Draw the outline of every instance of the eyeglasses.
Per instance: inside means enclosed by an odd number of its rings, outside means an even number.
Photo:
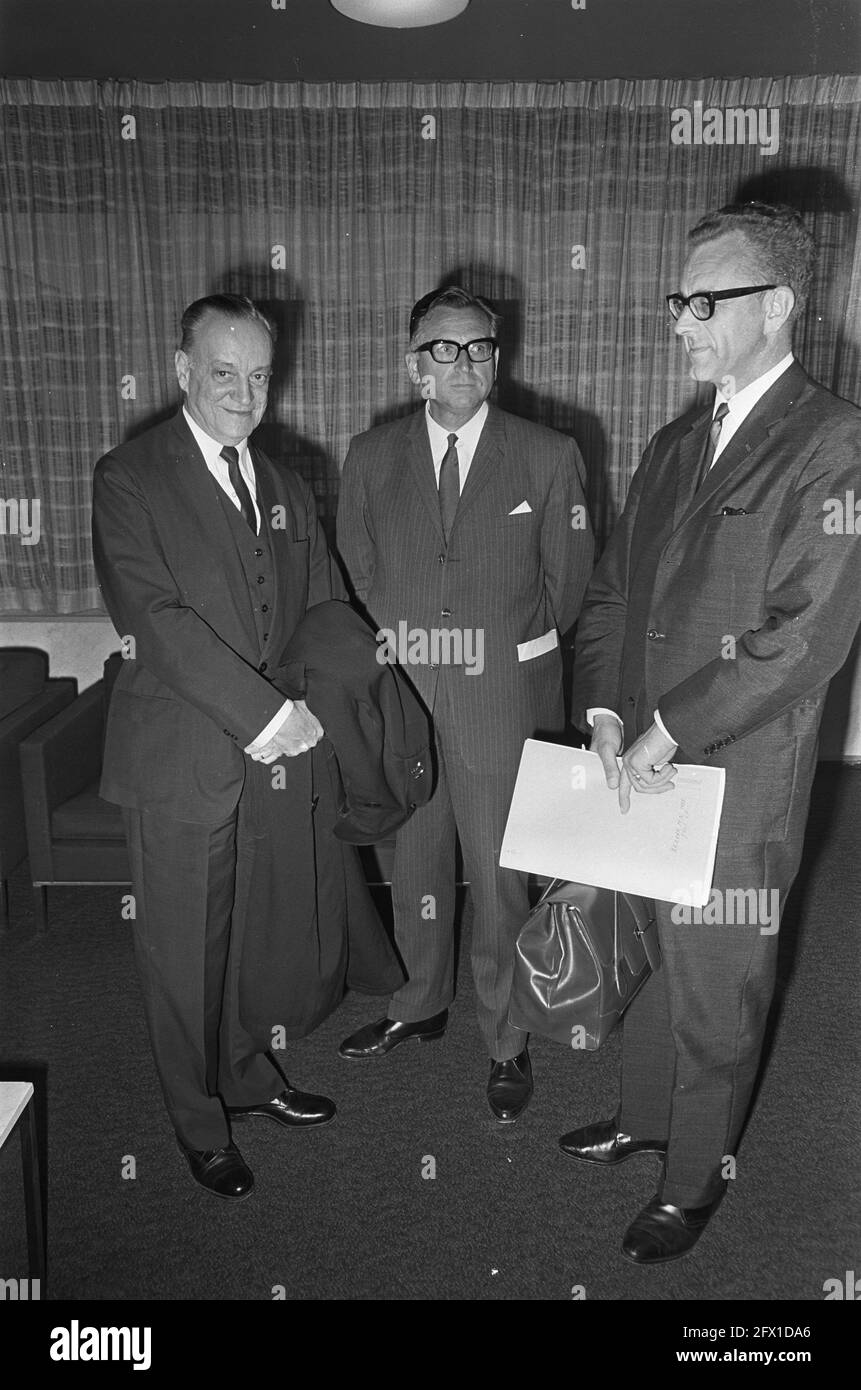
[[[461,352],[466,351],[471,362],[482,363],[488,361],[492,356],[498,345],[497,340],[493,338],[479,338],[463,345],[451,340],[438,340],[424,343],[412,350],[416,352],[428,351],[434,361],[440,364],[452,364],[459,360]]]
[[[713,316],[716,302],[749,295],[777,288],[774,284],[751,287],[744,287],[719,291],[698,292],[686,297],[679,293],[667,295],[666,299],[670,314],[674,320],[678,320],[685,307],[689,307],[694,317],[704,322]]]

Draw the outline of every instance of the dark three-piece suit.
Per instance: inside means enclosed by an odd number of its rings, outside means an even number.
[[[224,1107],[259,1104],[282,1090],[283,1080],[267,1050],[281,1038],[304,1034],[339,1001],[348,967],[347,927],[372,933],[372,946],[361,962],[364,988],[386,989],[403,978],[376,919],[352,851],[330,833],[339,818],[328,744],[267,767],[242,752],[280,711],[285,696],[270,680],[308,608],[344,593],[330,558],[309,488],[250,445],[262,523],[256,536],[211,474],[181,413],[100,459],[94,477],[93,551],[106,606],[129,654],[115,683],[108,720],[101,793],[123,808],[135,894],[135,945],[150,1035],[169,1114],[181,1139],[193,1150],[219,1149],[230,1141]]]

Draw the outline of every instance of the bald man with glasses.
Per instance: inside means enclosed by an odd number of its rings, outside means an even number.
[[[405,1041],[441,1039],[454,993],[455,838],[459,837],[473,904],[471,952],[481,1034],[492,1064],[486,1094],[493,1117],[506,1124],[518,1118],[533,1093],[526,1035],[507,1021],[516,935],[529,910],[525,875],[498,867],[501,842],[523,742],[536,734],[559,736],[565,729],[560,638],[576,619],[593,561],[593,545],[582,485],[582,461],[573,439],[503,412],[488,401],[496,375],[498,318],[490,303],[456,287],[426,295],[412,310],[406,367],[427,404],[413,415],[354,438],[344,467],[338,511],[338,544],[357,596],[384,638],[381,655],[400,661],[432,716],[436,741],[436,786],[433,798],[398,831],[392,883],[396,941],[410,978],[392,998],[386,1017],[363,1028],[342,1043],[341,1055],[351,1059],[380,1058]]]
[[[710,902],[702,913],[665,903],[656,904],[663,962],[624,1017],[621,1101],[615,1117],[576,1129],[559,1140],[564,1152],[581,1162],[611,1166],[643,1153],[659,1155],[663,1169],[659,1189],[626,1231],[621,1250],[634,1263],[649,1265],[685,1256],[699,1239],[725,1191],[752,1096],[775,978],[779,918],[799,866],[824,703],[830,679],[847,659],[861,615],[861,553],[852,520],[840,535],[829,521],[835,500],[858,488],[861,477],[861,412],[812,381],[792,354],[792,335],[810,286],[816,247],[800,216],[790,208],[755,203],[724,208],[703,218],[690,234],[680,291],[666,297],[691,378],[714,387],[713,399],[666,426],[653,438],[631,483],[624,512],[591,581],[578,627],[574,699],[575,721],[587,729],[624,814],[632,796],[661,795],[672,785],[675,761],[725,768],[725,795]]]

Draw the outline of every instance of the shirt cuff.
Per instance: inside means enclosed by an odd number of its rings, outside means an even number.
[[[294,704],[293,700],[287,699],[276,715],[244,750],[246,754],[252,755],[262,750],[271,740],[289,716],[292,711]]]
[[[594,716],[601,714],[608,715],[616,719],[621,728],[625,728],[623,722],[620,716],[614,711],[608,708],[602,707],[593,707],[586,710],[586,717],[587,723],[590,728],[594,727]]]
[[[668,731],[660,716],[659,711],[656,709],[653,713],[654,721],[660,731],[664,736],[666,738],[678,748],[678,743]]]

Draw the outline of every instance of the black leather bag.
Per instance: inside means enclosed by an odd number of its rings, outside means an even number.
[[[594,1050],[600,1047],[651,973],[660,968],[661,957],[653,906],[647,899],[578,883],[554,879],[528,917],[518,936],[509,1018],[514,1026],[552,1039],[569,1047]]]

